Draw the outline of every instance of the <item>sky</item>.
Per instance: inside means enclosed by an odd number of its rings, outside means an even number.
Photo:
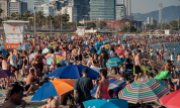
[[[163,7],[174,6],[180,6],[180,0],[132,0],[132,13],[143,13],[152,12],[150,11],[158,10],[159,8],[159,4],[162,3],[163,5]],[[121,3],[122,1],[123,0],[118,0],[118,3]]]

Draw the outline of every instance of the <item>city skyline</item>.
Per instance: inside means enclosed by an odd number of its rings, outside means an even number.
[[[180,6],[180,0],[132,0],[132,13],[146,13],[160,9],[159,8],[159,4],[162,3],[163,5],[163,7],[174,6]],[[123,0],[117,0],[117,3],[120,4],[121,4]]]
[[[163,7],[173,6],[177,6],[179,5],[180,7],[180,0],[132,0],[132,13],[146,13],[160,9],[159,8],[159,4],[162,3],[163,5]],[[124,0],[117,0],[117,4],[122,4],[122,1]],[[28,1],[26,0],[21,0],[24,1]],[[143,4],[140,6],[138,5]]]

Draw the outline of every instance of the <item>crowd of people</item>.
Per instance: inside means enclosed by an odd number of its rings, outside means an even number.
[[[24,106],[29,104],[23,100],[22,101],[23,97],[29,96],[33,94],[39,87],[49,80],[52,80],[47,77],[47,74],[60,67],[69,65],[74,64],[80,64],[91,68],[99,71],[100,76],[97,80],[93,80],[90,78],[88,76],[87,70],[83,70],[83,74],[81,78],[77,79],[74,89],[74,92],[71,92],[61,97],[48,97],[46,105],[42,106],[42,108],[58,108],[59,104],[60,105],[84,108],[82,102],[89,100],[93,98],[103,99],[107,99],[118,98],[118,93],[113,93],[113,90],[108,90],[109,82],[108,78],[113,78],[125,81],[127,85],[141,78],[154,78],[162,70],[166,70],[172,75],[168,78],[162,80],[165,82],[165,86],[171,90],[169,91],[175,91],[179,89],[180,85],[179,67],[173,64],[176,61],[180,62],[180,54],[176,56],[178,58],[173,61],[169,59],[165,61],[166,55],[165,57],[166,50],[161,49],[157,51],[150,47],[149,44],[161,42],[171,42],[180,40],[180,37],[176,36],[176,37],[171,36],[165,37],[153,37],[151,38],[143,36],[117,36],[112,34],[98,33],[96,34],[89,34],[83,37],[75,36],[69,37],[65,35],[49,37],[35,36],[37,37],[25,37],[23,45],[28,43],[30,47],[26,49],[15,49],[1,50],[0,61],[1,65],[0,78],[0,88],[8,91],[4,103],[3,108],[14,108],[19,105]],[[106,64],[109,58],[113,57],[117,57],[122,58],[126,60],[123,64],[117,67],[107,67]],[[63,56],[63,62],[56,62],[56,57],[57,53]],[[96,84],[98,86],[94,97],[92,97],[90,92]],[[54,60],[49,63],[46,62],[47,58],[50,54]],[[101,42],[108,40],[108,42],[102,45],[96,43]],[[142,107],[139,103],[136,107]],[[42,51],[48,49],[46,53]],[[142,67],[146,67],[148,69],[143,69]],[[120,90],[123,88],[119,88],[119,92]],[[142,106],[145,108],[147,106]],[[119,52],[115,51],[118,50]]]

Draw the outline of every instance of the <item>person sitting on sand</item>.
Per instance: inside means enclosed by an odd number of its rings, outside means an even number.
[[[26,102],[22,100],[23,96],[23,94],[24,88],[21,86],[19,85],[21,84],[15,83],[12,88],[12,90],[11,88],[7,96],[7,101],[3,104],[3,108],[18,108],[16,107],[21,105],[22,108],[26,108],[25,107]]]
[[[34,91],[33,90],[35,89],[35,82],[34,82],[36,79],[35,75],[36,77],[35,71],[37,71],[33,68],[32,67],[29,71],[29,72],[26,78],[25,79],[25,87],[26,95],[30,95],[28,94]]]

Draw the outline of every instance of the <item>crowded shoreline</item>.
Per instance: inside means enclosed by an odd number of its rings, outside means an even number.
[[[179,62],[180,64],[180,51],[173,55],[165,46],[166,42],[173,43],[177,42],[177,47],[174,51],[180,49],[180,36],[161,36],[157,37],[137,36],[130,36],[110,34],[100,33],[95,34],[88,34],[82,37],[73,35],[70,38],[65,35],[49,37],[36,36],[32,37],[24,37],[24,43],[18,49],[8,50],[2,48],[0,59],[1,64],[0,81],[1,81],[0,86],[1,90],[7,92],[2,94],[3,100],[2,107],[7,108],[16,108],[16,106],[27,107],[30,102],[23,100],[23,97],[33,97],[29,100],[37,99],[36,94],[43,86],[45,84],[49,82],[55,85],[55,81],[63,83],[70,82],[71,88],[67,87],[69,89],[59,95],[57,90],[57,96],[51,95],[49,91],[49,97],[38,99],[39,102],[46,100],[46,104],[38,107],[41,108],[62,108],[66,107],[75,108],[87,108],[84,102],[89,100],[98,99],[123,99],[129,105],[125,107],[132,108],[166,108],[166,105],[160,102],[160,98],[173,92],[179,91],[180,73]],[[134,97],[134,100],[128,99],[128,97],[123,97],[127,94],[122,90],[126,90],[131,84],[137,83],[138,84],[144,82],[151,82],[157,84],[156,86],[161,87],[162,92],[160,90],[154,95],[148,97],[154,97],[146,100],[144,98]],[[111,83],[109,79],[115,79],[121,83],[114,88],[109,90],[108,88]],[[75,68],[82,68],[78,71],[80,75],[76,77],[72,73],[76,71]],[[150,47],[151,44],[157,44],[161,44],[159,49]],[[97,87],[93,96],[91,92],[94,88],[93,87]],[[69,73],[62,70],[65,68],[69,69]],[[167,74],[160,78],[161,73],[165,73]],[[57,89],[56,85],[53,86]],[[52,89],[52,87],[47,89]]]

